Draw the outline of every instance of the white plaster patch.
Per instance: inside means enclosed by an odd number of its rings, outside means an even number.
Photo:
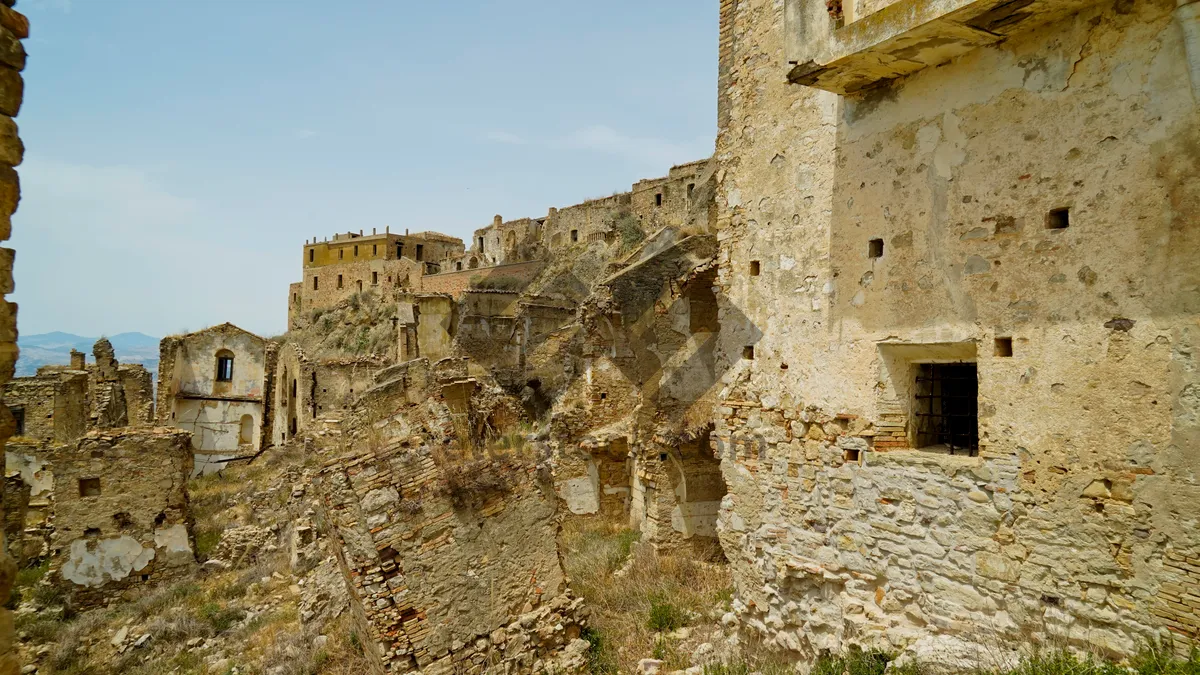
[[[781,255],[779,265],[781,270],[785,271],[789,271],[795,268],[796,264],[796,260],[792,258],[785,255]]]
[[[167,528],[156,529],[154,533],[155,547],[163,549],[168,553],[191,553],[191,547],[189,542],[187,528],[182,524],[178,524]]]
[[[144,569],[156,555],[154,549],[143,548],[140,542],[128,535],[115,538],[97,540],[89,539],[77,539],[71,543],[67,561],[62,565],[61,574],[63,578],[82,586],[97,587],[111,580],[118,580],[128,577],[132,572]]]
[[[963,149],[966,139],[965,134],[958,128],[958,119],[953,113],[947,112],[944,116],[944,140],[938,146],[934,154],[933,162],[939,177],[949,180],[952,176],[952,169],[962,164],[966,158],[966,153]]]

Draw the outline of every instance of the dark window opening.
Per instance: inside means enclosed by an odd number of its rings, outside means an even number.
[[[457,264],[456,262],[456,270],[460,272],[463,268],[463,266],[462,262],[458,262]]]
[[[140,577],[141,581],[146,582],[144,581],[149,581],[150,577],[150,575],[146,574],[141,574]]]
[[[294,293],[293,296],[293,303],[298,303],[299,301],[299,297],[298,293]]]
[[[655,203],[656,207],[661,207],[663,203],[663,193],[656,193],[655,199]]]
[[[745,346],[743,349],[743,359],[748,360],[753,360],[755,357],[755,351],[753,346]]]
[[[600,399],[602,400],[606,400],[607,398],[607,394],[606,392],[602,392],[600,395]]]
[[[689,183],[687,186],[687,196],[690,200],[693,195],[695,187],[695,183]]]
[[[337,279],[337,288],[342,290],[343,286],[343,275],[338,274]]]
[[[82,497],[92,497],[101,495],[100,478],[84,478],[78,480],[79,495]]]
[[[871,239],[869,242],[869,250],[868,252],[869,258],[881,258],[883,255],[884,247],[884,243],[882,239]]]
[[[399,258],[403,257],[403,244],[401,243],[397,243],[396,254],[397,258]]]
[[[423,244],[416,244],[416,261],[423,261]]]
[[[483,237],[479,237],[478,240],[478,245],[480,253],[484,252],[485,244],[485,238]]]
[[[233,380],[233,369],[234,357],[226,355],[224,356],[218,356],[217,363],[217,370],[216,379],[220,382],[228,382]]]
[[[861,454],[859,449],[851,449],[847,448],[844,453],[844,460],[847,462],[852,462],[856,463],[860,462]]]
[[[760,261],[751,261],[749,267],[749,272],[750,276],[759,276],[761,271]]]
[[[1046,225],[1047,229],[1064,229],[1068,228],[1070,224],[1069,220],[1069,208],[1064,207],[1051,210],[1047,216]]]
[[[318,290],[319,288],[319,278],[315,276],[313,278],[313,290]]]
[[[571,230],[570,234],[571,240],[573,243],[578,242],[578,230]]]
[[[355,257],[358,257],[359,253],[359,248],[356,244],[353,248],[353,253]]]
[[[357,280],[356,283],[358,292],[361,293],[363,289],[363,281],[361,280]]]
[[[373,244],[372,249],[372,257],[377,256],[378,252],[378,246]]]
[[[995,338],[995,346],[994,355],[998,357],[1013,357],[1013,341],[1011,337]]]
[[[315,261],[315,249],[310,249],[308,253],[309,253],[309,262],[311,263]]]
[[[338,253],[339,257],[339,259],[343,259],[344,257],[344,249],[339,249]]]
[[[14,407],[9,409],[14,419],[15,429],[14,435],[18,436],[23,436],[25,432],[25,412],[23,407]]]
[[[977,366],[973,363],[951,364],[919,364],[916,381],[917,389],[916,431],[918,448],[941,445],[947,446],[951,454],[966,454],[974,457],[978,451],[978,387]]]
[[[378,285],[378,272],[372,272],[372,285]]]

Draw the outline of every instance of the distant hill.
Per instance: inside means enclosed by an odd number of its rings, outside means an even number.
[[[18,340],[21,355],[16,366],[16,376],[21,377],[34,375],[39,367],[45,365],[67,365],[70,361],[70,350],[75,349],[86,354],[88,363],[94,363],[91,349],[98,338],[81,336],[57,331],[49,333],[33,335],[21,335]],[[107,337],[113,345],[117,360],[122,363],[139,363],[157,375],[159,353],[159,338],[136,332],[127,332]]]

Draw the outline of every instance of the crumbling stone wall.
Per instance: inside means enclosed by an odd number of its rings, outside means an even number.
[[[474,380],[444,376],[415,392],[410,403],[400,374],[365,395],[346,428],[360,430],[346,453],[326,463],[318,482],[325,510],[321,520],[330,524],[339,544],[337,556],[349,582],[352,610],[370,639],[366,644],[380,672],[478,670],[488,665],[526,671],[544,668],[547,659],[580,658],[587,644],[579,638],[583,623],[579,600],[568,595],[556,545],[557,499],[529,457],[477,453],[470,438],[471,420],[490,416],[477,408]],[[416,362],[392,369],[396,375]]]
[[[75,444],[51,449],[48,455],[54,471],[54,497],[55,527],[51,542],[51,577],[69,588],[76,607],[94,607],[137,587],[176,579],[191,574],[195,561],[186,486],[192,470],[192,453],[187,432],[160,428],[140,428],[91,433]]]
[[[41,366],[35,376],[15,379],[5,384],[5,394],[9,411],[15,418],[17,435],[36,440],[41,443],[72,443],[91,429],[150,424],[153,418],[153,389],[149,371],[139,364],[118,364],[108,341],[102,337],[93,348],[98,356],[96,364],[87,364],[82,353],[73,351],[70,365]]]
[[[721,183],[719,189],[721,325],[718,365],[724,373],[714,441],[728,488],[717,530],[735,571],[740,624],[775,647],[803,656],[856,643],[895,649],[917,643],[1018,644],[1056,640],[1116,656],[1165,629],[1185,643],[1196,612],[1184,602],[1196,541],[1196,402],[1196,266],[1179,252],[1196,248],[1196,116],[1183,43],[1169,2],[1100,2],[1072,16],[852,98],[786,83],[784,2],[728,0],[722,3]],[[978,455],[966,456],[919,449],[915,372],[923,363],[966,363],[976,368]]]

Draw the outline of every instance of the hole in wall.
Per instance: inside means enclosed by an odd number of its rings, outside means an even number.
[[[868,240],[868,256],[872,259],[880,258],[883,256],[884,248],[884,241],[880,238]]]
[[[750,276],[759,276],[761,272],[761,268],[760,261],[755,260],[750,262],[749,267],[749,272]]]
[[[84,537],[99,537],[101,534],[101,530],[98,528],[91,527],[93,528],[86,528],[84,532]]]
[[[861,456],[861,451],[858,449],[845,449],[844,454],[844,460],[847,462],[852,462],[856,463],[860,462]]]
[[[1046,229],[1067,229],[1070,225],[1070,211],[1069,207],[1053,209],[1049,212],[1046,219]]]
[[[1013,357],[1013,341],[1011,337],[1001,337],[995,339],[994,350],[994,355],[998,357]]]
[[[743,349],[743,359],[748,360],[753,360],[755,356],[754,347],[752,346],[745,346]]]
[[[83,497],[101,496],[100,478],[83,478],[78,481],[79,495]]]

